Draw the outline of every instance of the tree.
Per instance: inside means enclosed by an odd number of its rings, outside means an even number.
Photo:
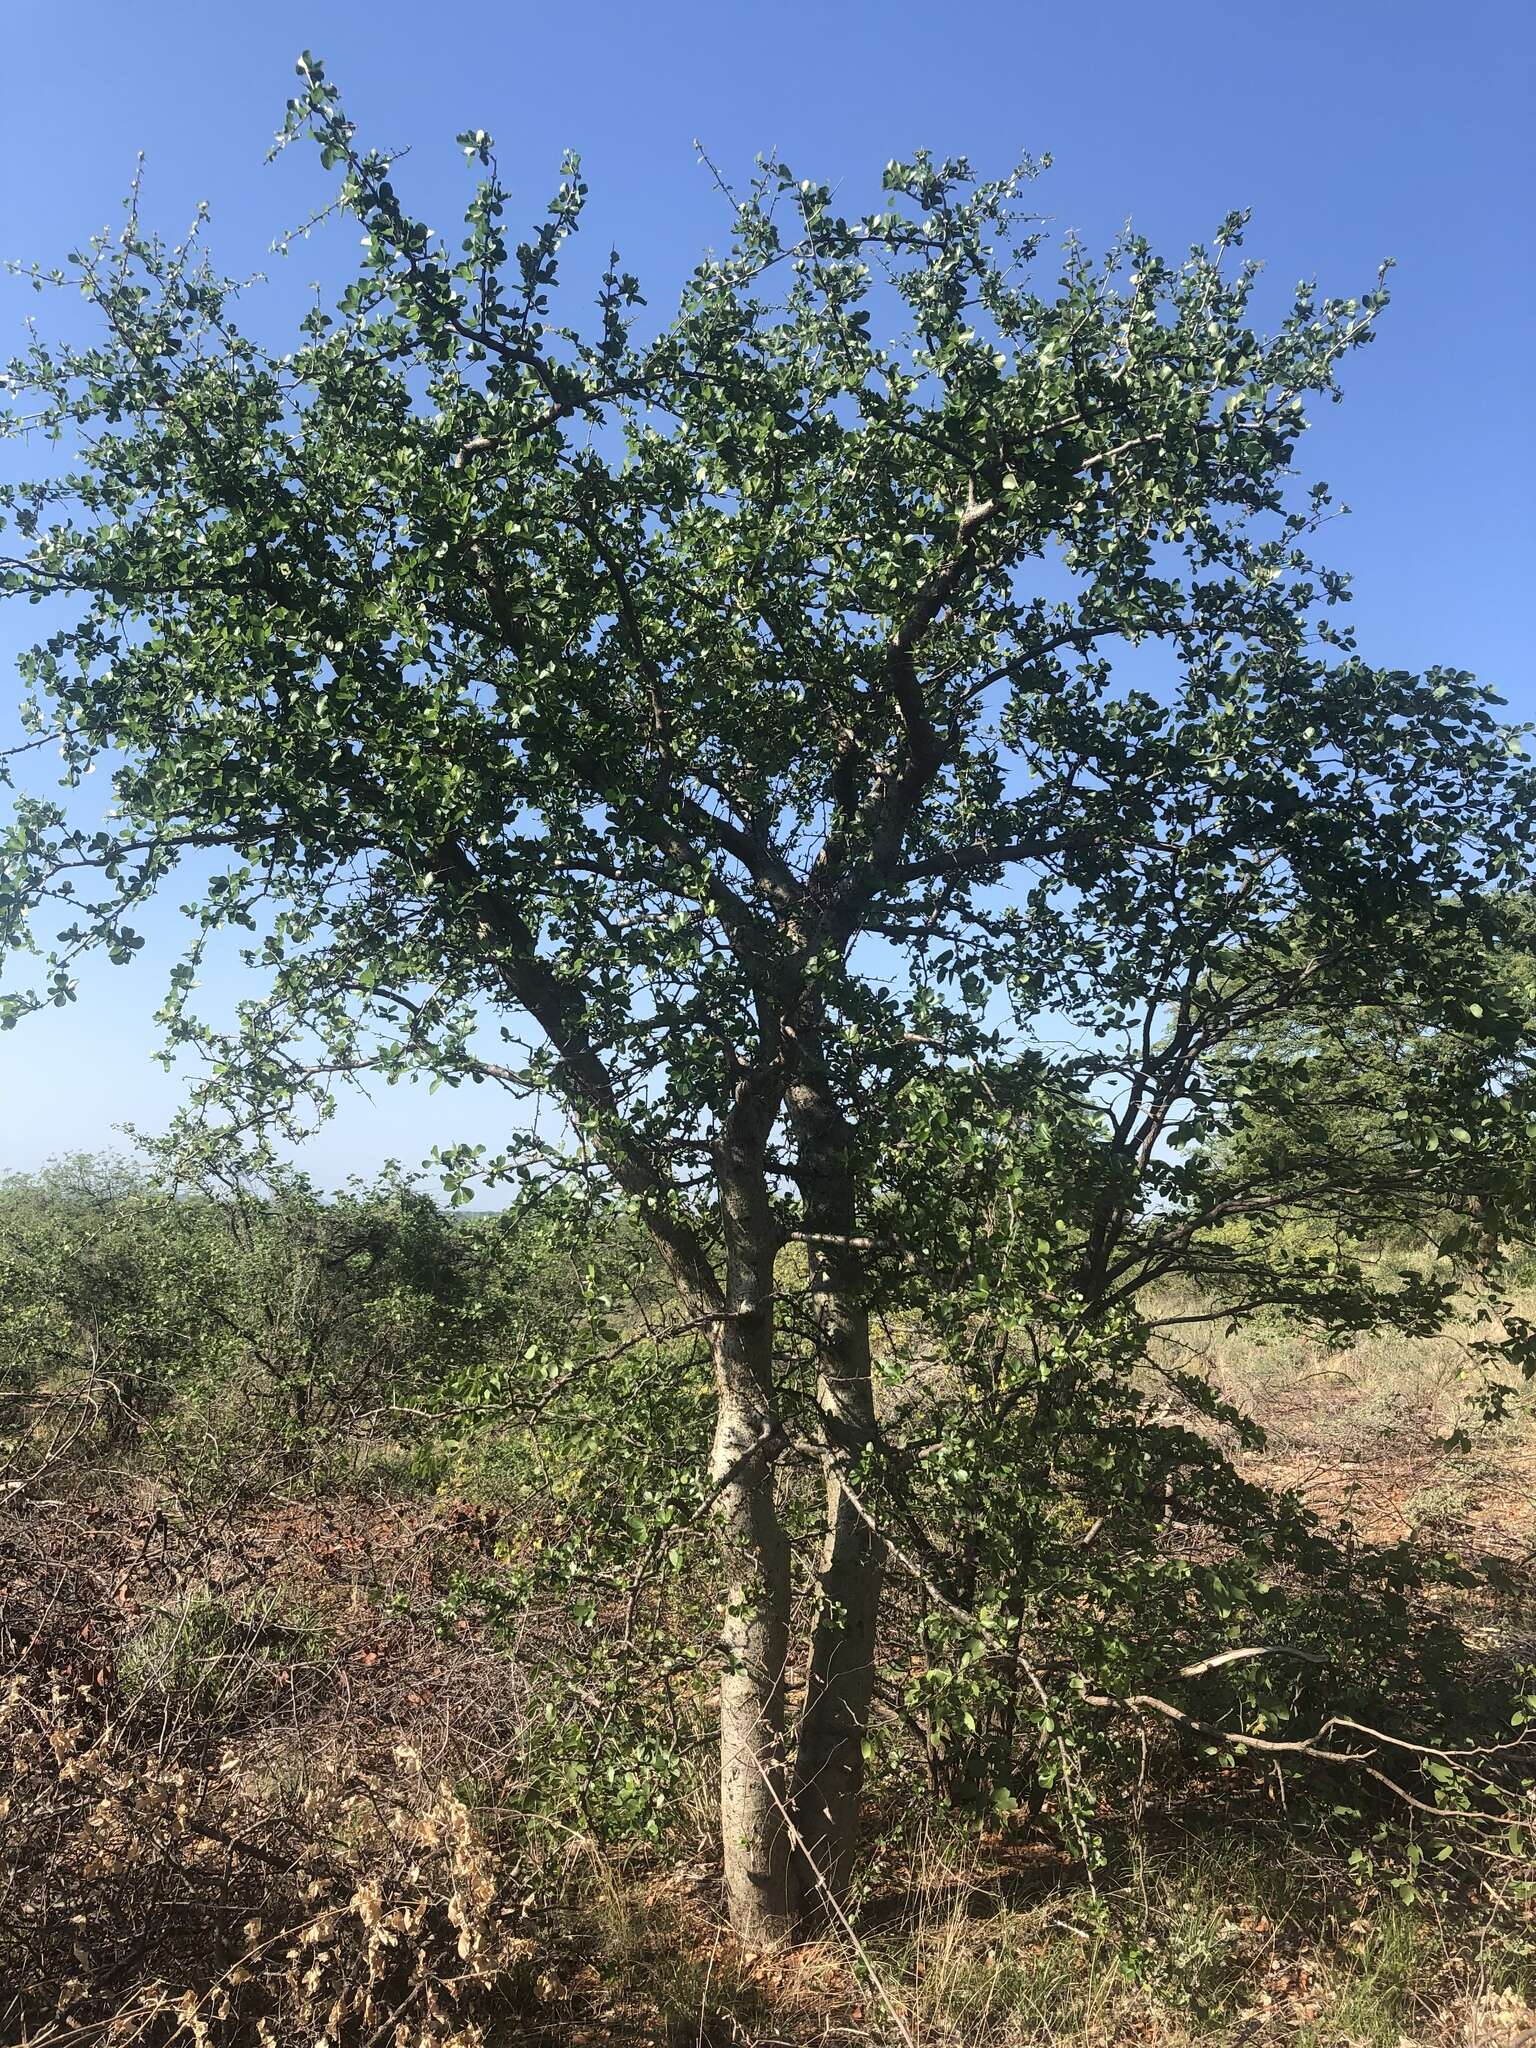
[[[1006,1243],[1011,1299],[1106,1332],[1144,1280],[1219,1222],[1175,1148],[1221,1114],[1220,1050],[1299,979],[1518,869],[1529,786],[1485,691],[1453,669],[1418,677],[1366,665],[1338,618],[1346,584],[1305,552],[1329,495],[1290,484],[1308,397],[1327,396],[1386,301],[1298,298],[1270,338],[1250,325],[1257,267],[1237,261],[1242,215],[1175,267],[1129,234],[1098,264],[1074,244],[1045,288],[1027,164],[995,183],[925,155],[887,166],[876,210],[846,218],[827,189],[771,162],[728,204],[731,244],[689,278],[676,317],[644,336],[638,283],[611,260],[589,330],[556,321],[552,295],[587,196],[572,158],[543,222],[514,247],[490,137],[459,138],[478,174],[457,250],[409,214],[386,156],[362,148],[321,65],[306,55],[282,139],[311,134],[366,242],[358,278],[280,354],[240,329],[239,296],[187,243],[168,248],[129,217],[70,266],[102,325],[94,343],[30,349],[10,370],[11,430],[80,450],[70,472],[7,488],[9,591],[66,613],[28,658],[28,746],[59,745],[70,791],[99,759],[111,767],[113,813],[94,831],[63,801],[19,794],[0,879],[9,937],[45,954],[46,979],[9,1008],[69,1000],[80,952],[132,956],[134,912],[188,856],[216,856],[164,1016],[171,1042],[207,1052],[213,1092],[281,1110],[366,1070],[555,1096],[575,1149],[518,1135],[462,1172],[601,1170],[643,1221],[713,1362],[716,1415],[708,1494],[721,1547],[721,1827],[733,1925],[764,1943],[840,1892],[850,1867],[885,1574],[919,1564],[881,1509],[910,1470],[872,1380],[871,1314],[900,1299],[958,1329]],[[818,1606],[793,1733],[787,1728],[792,1562],[783,1488],[807,1455],[821,1464]],[[188,1000],[204,947],[233,926],[265,979],[232,1032],[198,1023]],[[1256,968],[1204,1000],[1238,940]],[[789,1318],[787,1244],[803,1247],[804,1295]]]
[[[1533,1010],[1536,1006],[1536,956],[1532,953],[1533,905],[1527,895],[1512,893],[1435,906],[1420,929],[1406,929],[1390,958],[1368,957],[1297,993],[1284,1011],[1258,1020],[1250,1039],[1232,1048],[1229,1090],[1236,1113],[1214,1152],[1228,1196],[1245,1187],[1253,1222],[1364,1250],[1427,1245],[1488,1272],[1496,1265],[1505,1231],[1518,1232],[1531,1215]]]

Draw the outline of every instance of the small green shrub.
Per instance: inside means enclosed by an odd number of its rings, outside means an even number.
[[[314,1660],[319,1634],[307,1617],[285,1613],[277,1597],[268,1595],[243,1610],[212,1588],[190,1588],[175,1604],[153,1613],[126,1641],[118,1658],[117,1675],[125,1705],[133,1712],[153,1710],[223,1723],[237,1718],[267,1700],[294,1667]]]

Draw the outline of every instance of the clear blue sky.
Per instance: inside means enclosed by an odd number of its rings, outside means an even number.
[[[1058,223],[1102,244],[1127,217],[1172,255],[1236,205],[1254,208],[1248,251],[1267,259],[1278,294],[1306,274],[1346,296],[1366,286],[1383,255],[1399,263],[1381,340],[1352,366],[1349,402],[1323,416],[1308,459],[1355,511],[1331,532],[1330,558],[1355,574],[1361,646],[1371,660],[1416,668],[1439,660],[1477,670],[1532,716],[1533,386],[1536,10],[1525,0],[1300,0],[1270,8],[1229,0],[974,0],[967,6],[845,0],[772,8],[725,0],[529,5],[526,0],[321,0],[242,6],[227,0],[9,0],[0,51],[0,253],[54,259],[115,214],[138,149],[148,152],[147,214],[174,231],[203,197],[214,205],[213,248],[227,270],[259,267],[271,236],[303,215],[321,190],[310,160],[261,165],[304,45],[324,57],[370,141],[414,147],[402,179],[428,221],[447,222],[464,186],[456,131],[487,126],[531,215],[539,209],[565,146],[580,149],[593,195],[589,221],[595,251],[615,240],[662,310],[700,249],[721,233],[720,203],[691,148],[697,135],[725,168],[775,148],[803,174],[838,180],[858,206],[887,158],[924,145],[1000,170],[1023,148],[1056,156],[1039,201]],[[115,1121],[162,1122],[179,1091],[151,1062],[153,1011],[172,951],[169,915],[134,968],[88,972],[78,1005],[0,1038],[0,1169],[33,1167],[54,1152],[109,1144]],[[311,1169],[330,1181],[394,1155],[414,1163],[438,1140],[497,1136],[489,1096],[397,1091],[347,1106],[312,1148]],[[15,607],[0,613],[0,731],[9,722],[14,652],[30,621]],[[0,292],[0,356],[13,352],[24,315],[51,309],[14,285]],[[275,318],[315,267],[298,256],[274,287]]]

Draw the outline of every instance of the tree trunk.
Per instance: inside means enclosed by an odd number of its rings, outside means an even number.
[[[776,1246],[760,1159],[746,1159],[726,1142],[721,1146],[720,1179],[727,1271],[726,1299],[713,1344],[718,1409],[711,1470],[726,1566],[720,1701],[721,1828],[726,1902],[732,1930],[749,1947],[769,1947],[791,1938],[797,1922],[797,1876],[791,1857],[784,1747],[784,1695],[789,1643],[790,1557],[775,1498],[774,1467],[781,1435],[773,1382],[772,1269]]]
[[[725,1562],[720,1697],[721,1829],[726,1902],[732,1928],[742,1941],[761,1948],[791,1938],[797,1922],[797,1874],[791,1858],[783,1727],[791,1584],[789,1548],[775,1502],[774,1467],[782,1443],[773,1378],[773,1266],[778,1243],[767,1186],[766,1147],[783,1098],[777,1049],[754,1066],[734,1060],[734,1099],[713,1158],[725,1257],[724,1291],[694,1230],[672,1210],[670,1173],[621,1114],[613,1080],[587,1035],[581,996],[555,976],[519,906],[484,890],[473,861],[451,841],[437,855],[443,876],[502,947],[500,967],[511,995],[536,1018],[558,1054],[562,1090],[623,1190],[640,1201],[657,1250],[691,1312],[710,1319],[717,1403],[711,1470],[714,1518]]]
[[[818,1575],[819,1597],[796,1747],[793,1792],[803,1902],[809,1919],[819,1919],[846,1888],[857,1843],[865,1741],[875,1675],[876,1634],[884,1576],[883,1548],[839,1476],[866,1453],[876,1436],[868,1314],[861,1297],[861,1261],[850,1241],[857,1225],[850,1131],[824,1083],[819,1046],[803,1032],[794,1041],[805,1060],[787,1094],[799,1144],[796,1172],[802,1189],[809,1244],[810,1282],[820,1356],[817,1395],[826,1467],[825,1521]]]
[[[818,1574],[819,1606],[811,1644],[804,1701],[797,1738],[792,1802],[803,1865],[802,1894],[811,1917],[820,1917],[831,1899],[842,1899],[856,1850],[866,1734],[875,1675],[876,1635],[885,1570],[881,1544],[843,1486],[837,1467],[858,1457],[873,1439],[875,1426],[867,1316],[835,1295],[821,1293],[827,1352],[817,1391],[824,1432],[831,1445],[827,1458],[824,1531]]]

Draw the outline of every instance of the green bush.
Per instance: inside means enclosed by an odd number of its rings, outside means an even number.
[[[376,1460],[414,1462],[432,1479],[475,1460],[480,1425],[562,1370],[565,1327],[598,1292],[589,1249],[546,1213],[457,1217],[397,1170],[325,1197],[302,1175],[263,1160],[259,1174],[221,1164],[190,1183],[168,1170],[159,1178],[115,1159],[75,1158],[0,1186],[0,1455],[21,1462],[25,1440],[48,1405],[88,1398],[94,1426],[74,1439],[77,1448],[128,1452],[194,1494],[249,1486],[275,1474],[322,1484]]]
[[[158,1709],[176,1718],[185,1713],[202,1720],[227,1722],[260,1703],[295,1666],[314,1659],[318,1635],[306,1617],[289,1614],[275,1595],[265,1596],[243,1608],[208,1587],[192,1587],[173,1604],[149,1616],[126,1641],[117,1661],[117,1677],[125,1707],[132,1712]]]

